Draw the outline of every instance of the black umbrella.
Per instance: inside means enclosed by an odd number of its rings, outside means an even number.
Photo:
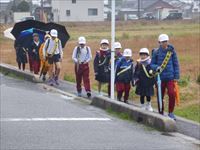
[[[15,24],[11,32],[14,36],[16,39],[17,39],[21,32],[25,30],[27,30],[31,28],[39,29],[41,30],[45,30],[45,28],[46,24],[42,22],[34,20],[28,20],[20,22],[19,22]]]
[[[49,23],[47,23],[45,27],[45,31],[46,30],[50,31],[52,29],[56,29],[58,32],[58,37],[61,41],[62,45],[62,47],[65,47],[66,42],[69,40],[70,36],[67,31],[65,27],[65,26],[51,22]]]

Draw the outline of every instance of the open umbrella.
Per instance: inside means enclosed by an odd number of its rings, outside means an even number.
[[[40,41],[42,42],[44,41],[44,37],[46,33],[45,31],[37,29],[31,28],[30,29],[22,31],[16,40],[17,40],[17,42],[21,44],[24,48],[29,48],[29,47],[31,44],[33,40],[33,36],[32,38],[33,33],[37,33],[39,36]]]
[[[42,22],[34,20],[27,20],[25,21],[19,22],[15,24],[11,32],[14,36],[16,39],[17,39],[21,32],[25,30],[27,30],[33,28],[43,30],[45,29],[45,26],[46,24]]]
[[[11,32],[13,28],[12,27],[7,29],[4,31],[4,37],[14,40],[15,40],[15,38],[11,33]]]
[[[45,26],[45,30],[48,31],[50,31],[52,29],[56,29],[58,32],[58,37],[61,41],[62,47],[65,47],[66,42],[68,41],[70,37],[65,27],[65,26],[51,22],[49,24],[48,22]]]

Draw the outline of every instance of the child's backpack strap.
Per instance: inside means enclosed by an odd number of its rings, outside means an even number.
[[[77,46],[76,51],[76,58],[78,58],[80,54],[80,48],[81,47]]]
[[[81,47],[77,46],[76,57],[77,59],[79,57],[80,53],[81,53],[80,48]],[[88,46],[86,46],[87,54],[88,56],[89,54],[89,50]]]

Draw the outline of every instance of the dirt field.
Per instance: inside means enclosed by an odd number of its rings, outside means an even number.
[[[180,88],[181,104],[176,110],[180,110],[188,107],[189,106],[199,105],[200,103],[199,92],[200,86],[197,82],[197,79],[200,74],[199,70],[200,68],[200,26],[198,22],[181,21],[177,22],[172,21],[168,22],[145,22],[117,22],[116,31],[116,40],[122,43],[123,48],[131,48],[133,51],[133,58],[135,61],[138,57],[138,52],[141,47],[146,47],[150,50],[156,47],[158,47],[157,38],[160,33],[167,33],[170,37],[170,41],[174,46],[177,52],[180,63],[181,73]],[[92,51],[93,57],[94,58],[96,50],[98,50],[100,41],[103,38],[107,38],[110,40],[111,31],[110,33],[110,26],[111,26],[109,22],[100,23],[63,23],[66,27],[71,37],[64,49],[64,59],[62,63],[63,68],[61,73],[61,77],[71,81],[75,80],[74,79],[74,66],[71,57],[73,49],[76,46],[78,37],[81,36],[85,36],[87,39],[87,44],[91,47]],[[13,41],[3,37],[3,31],[7,28],[13,25],[1,25],[0,40],[0,46],[1,62],[12,64],[12,65],[16,65],[15,56],[15,52],[13,48]],[[90,74],[92,87],[96,90],[96,83],[94,79],[93,67],[91,61],[90,68]],[[139,102],[133,91],[131,97],[135,101]],[[153,103],[156,104],[155,97]],[[196,110],[200,111],[200,107]]]

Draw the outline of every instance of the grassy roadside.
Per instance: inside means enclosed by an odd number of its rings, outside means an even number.
[[[0,70],[0,73],[6,76],[8,76],[15,79],[24,80],[24,78],[20,76],[18,76],[15,74],[11,72]]]
[[[186,106],[182,104],[185,104],[185,98],[183,97],[192,98],[193,98],[192,95],[188,94],[187,96],[182,93],[180,93],[181,101],[181,105],[177,107],[175,107],[175,109],[174,113],[179,116],[187,119],[195,121],[200,123],[200,107],[199,103],[196,102],[196,104],[186,105]],[[109,112],[108,113],[113,115],[116,116],[121,119],[130,121],[131,119],[129,115],[124,113],[119,113],[115,112],[110,109],[109,109],[105,111]],[[135,87],[133,87],[130,92],[130,99],[133,100],[135,101],[133,102],[138,102],[139,104],[139,98],[135,93]],[[186,89],[190,88],[188,78],[186,81],[185,77],[182,81],[181,79],[179,83],[180,88],[186,88]],[[75,79],[74,77],[69,75],[65,75],[64,78],[64,80],[75,83]],[[152,102],[152,106],[153,104],[154,109],[157,109],[157,103],[156,98],[154,95]],[[107,91],[107,87],[105,84],[102,88],[102,91],[106,93]],[[168,107],[167,99],[169,98],[166,98],[165,101],[165,107],[166,105],[165,112],[168,108],[167,105]],[[92,87],[93,90],[97,90],[97,84],[93,84]],[[193,92],[195,92],[194,90]],[[197,94],[196,92],[195,94]]]
[[[200,105],[198,104],[193,104],[186,107],[180,108],[175,109],[175,114],[184,118],[192,120],[200,123]]]

